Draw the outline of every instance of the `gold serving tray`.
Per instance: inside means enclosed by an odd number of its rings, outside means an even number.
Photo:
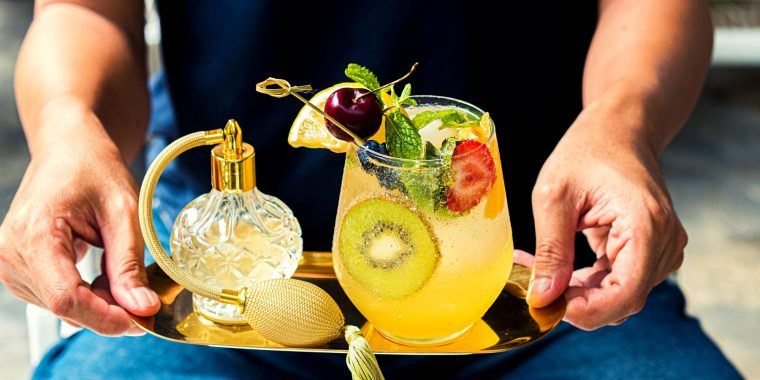
[[[294,277],[316,284],[329,293],[339,305],[348,324],[360,327],[375,354],[464,354],[501,352],[525,346],[541,338],[558,325],[564,315],[566,303],[563,297],[548,307],[537,309],[529,307],[524,299],[530,275],[530,268],[515,263],[507,284],[501,294],[482,319],[461,336],[453,341],[439,346],[404,346],[388,340],[378,333],[353,305],[343,291],[335,277],[332,264],[331,252],[305,252]],[[150,287],[157,292],[162,303],[160,311],[152,318],[133,317],[134,322],[147,332],[165,340],[191,344],[243,349],[255,349],[310,352],[347,352],[346,341],[341,337],[322,347],[288,347],[266,340],[246,325],[231,326],[218,324],[201,317],[193,310],[191,293],[170,279],[157,265],[153,264],[147,268]]]

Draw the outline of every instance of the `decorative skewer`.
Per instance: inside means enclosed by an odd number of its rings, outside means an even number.
[[[281,79],[270,77],[256,85],[256,91],[265,94],[278,98],[282,98],[291,95],[295,97],[331,122],[352,138],[359,146],[365,146],[365,141],[348,128],[326,113],[321,109],[299,94],[303,92],[313,91],[311,85],[291,86],[288,81]],[[278,88],[271,88],[272,84],[280,87]]]
[[[370,94],[374,94],[396,84],[404,80],[410,76],[416,69],[420,62],[415,62],[407,73],[401,77],[395,80],[377,88],[372,90],[369,92],[361,95],[355,98],[353,102],[356,102],[363,97]]]
[[[256,85],[256,91],[260,93],[266,94],[274,97],[281,98],[291,95],[295,97],[325,118],[354,140],[359,146],[365,146],[365,140],[314,104],[302,96],[301,93],[311,92],[313,90],[311,85],[292,86],[289,82],[283,79],[270,77]],[[356,97],[353,101],[355,103],[365,96],[372,94],[372,96],[408,78],[416,69],[419,63],[415,62],[407,73],[401,77],[380,87],[376,88]],[[383,114],[397,105],[393,105],[382,110]]]

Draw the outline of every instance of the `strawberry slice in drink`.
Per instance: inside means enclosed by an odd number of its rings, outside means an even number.
[[[455,212],[465,212],[478,205],[483,198],[489,191],[495,180],[495,165],[486,145],[476,140],[465,140],[457,143],[451,159],[451,165],[453,180],[445,195],[448,208]]]

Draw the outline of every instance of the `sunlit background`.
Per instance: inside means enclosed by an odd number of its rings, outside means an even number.
[[[760,300],[757,289],[760,278],[760,139],[760,2],[740,1],[713,1],[713,19],[717,27],[713,65],[703,95],[690,121],[662,158],[664,170],[678,212],[690,236],[685,262],[678,275],[678,280],[687,296],[689,313],[699,318],[707,332],[747,378],[760,378]],[[16,57],[23,35],[31,20],[33,7],[30,1],[0,0],[0,219],[5,215],[29,159],[13,96],[12,76]],[[29,343],[25,305],[0,288],[0,379],[28,378],[31,370]],[[155,47],[161,40],[155,16],[149,14],[145,38],[153,47],[149,65],[154,69],[159,64]]]

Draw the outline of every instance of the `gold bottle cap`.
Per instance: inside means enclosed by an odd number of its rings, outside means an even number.
[[[216,146],[212,149],[211,157],[212,173],[212,185],[214,189],[227,193],[239,193],[252,190],[256,186],[255,175],[255,153],[252,145],[242,142],[242,130],[238,124],[234,119],[230,119],[227,123],[223,131],[224,142]]]

